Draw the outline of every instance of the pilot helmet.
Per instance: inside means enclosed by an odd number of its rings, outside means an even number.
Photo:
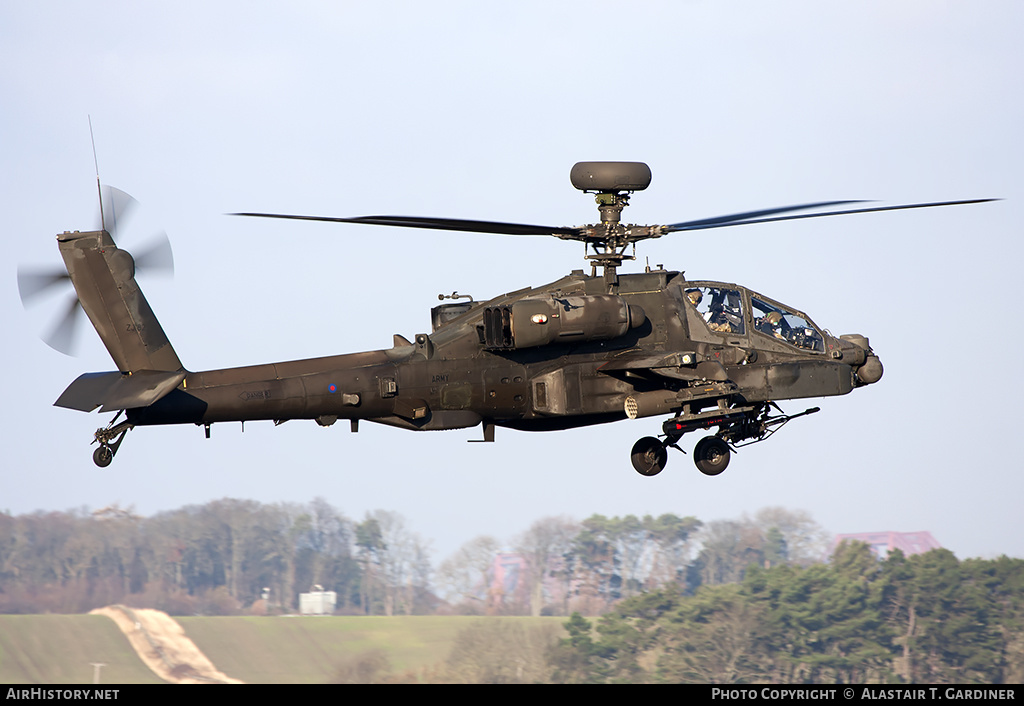
[[[765,321],[773,326],[777,325],[780,323],[782,316],[780,312],[776,311],[773,311],[768,313],[765,317]]]
[[[686,291],[686,295],[694,306],[697,306],[701,301],[703,297],[699,289],[690,289]]]

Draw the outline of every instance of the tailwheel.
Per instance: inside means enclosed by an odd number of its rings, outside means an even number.
[[[666,447],[661,441],[653,437],[644,437],[637,441],[632,448],[631,459],[633,466],[643,476],[654,476],[661,472],[666,465],[668,456]]]
[[[697,468],[705,475],[714,476],[723,472],[729,464],[731,452],[727,442],[716,436],[707,436],[698,442],[694,450],[694,462]]]
[[[120,417],[121,411],[114,418],[107,427],[96,430],[93,443],[100,444],[93,453],[93,460],[96,465],[102,468],[109,466],[114,456],[117,452],[127,433],[133,426],[128,420],[115,425],[116,420]]]
[[[96,449],[93,453],[93,460],[96,465],[102,468],[110,465],[114,454],[110,447],[105,444],[103,444]]]

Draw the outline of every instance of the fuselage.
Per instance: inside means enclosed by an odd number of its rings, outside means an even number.
[[[714,394],[704,403],[689,390],[705,381],[728,385],[732,396],[745,402],[845,394],[858,384],[856,371],[868,354],[859,346],[824,333],[805,316],[734,284],[686,281],[681,273],[658,270],[618,276],[612,293],[605,279],[578,272],[539,288],[529,288],[481,302],[436,306],[433,331],[408,341],[398,335],[391,349],[187,374],[179,387],[149,406],[128,410],[130,423],[140,425],[262,420],[314,419],[325,425],[341,419],[366,420],[417,430],[464,428],[485,422],[527,430],[552,430],[624,419],[626,398],[666,398],[651,408],[655,414],[675,410],[687,399],[694,411],[719,402]],[[803,327],[801,344],[761,331],[754,315],[767,309],[784,312]],[[731,315],[731,325],[711,323],[711,309],[703,312],[691,293],[700,290]]]

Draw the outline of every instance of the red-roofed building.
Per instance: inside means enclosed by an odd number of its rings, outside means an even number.
[[[889,552],[895,549],[899,549],[906,555],[920,554],[936,549],[943,548],[928,531],[910,532],[890,532],[872,532],[836,535],[832,549],[833,551],[842,541],[857,541],[867,543],[879,558],[885,558]]]

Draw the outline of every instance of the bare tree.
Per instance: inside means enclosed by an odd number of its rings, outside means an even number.
[[[557,643],[562,628],[555,624],[525,624],[521,621],[499,618],[477,620],[458,633],[446,662],[447,677],[454,683],[483,684],[510,684],[541,683],[549,681],[551,669],[545,657],[547,650]]]
[[[498,541],[491,536],[479,536],[462,545],[456,553],[442,562],[437,571],[438,582],[445,597],[450,603],[461,605],[471,613],[480,614],[487,612],[490,595],[491,571],[499,546]]]
[[[776,506],[761,509],[754,515],[754,522],[765,536],[773,528],[777,528],[781,535],[785,548],[785,562],[804,566],[824,560],[828,549],[829,536],[820,525],[815,522],[808,512],[801,510],[791,510]]]
[[[649,540],[653,545],[653,555],[646,585],[648,589],[669,584],[683,583],[687,569],[692,559],[695,535],[704,524],[693,516],[681,517],[667,513],[654,518],[645,515],[644,524],[648,531]]]
[[[356,526],[355,537],[362,569],[361,580],[361,600],[364,612],[373,615],[374,597],[374,584],[377,580],[378,569],[382,560],[382,555],[386,548],[383,538],[383,533],[377,519],[369,516]]]
[[[749,520],[741,521],[716,520],[705,524],[700,534],[702,547],[695,564],[702,585],[714,585],[737,582],[742,580],[747,567],[752,564],[760,565],[763,559],[763,541],[759,530]]]
[[[546,602],[556,600],[554,596],[545,596],[545,586],[552,587],[559,585],[554,580],[563,573],[565,556],[571,548],[573,539],[580,531],[579,523],[565,516],[543,518],[534,522],[527,531],[520,535],[515,544],[516,550],[525,559],[527,570],[525,579],[529,582],[530,612],[535,617],[540,615]]]
[[[408,530],[404,518],[398,513],[378,509],[370,515],[379,528],[383,546],[380,556],[380,566],[385,592],[385,613],[390,616],[396,613],[412,614],[414,608],[417,585],[417,580],[424,577],[423,566],[428,554],[425,543],[414,533]]]

